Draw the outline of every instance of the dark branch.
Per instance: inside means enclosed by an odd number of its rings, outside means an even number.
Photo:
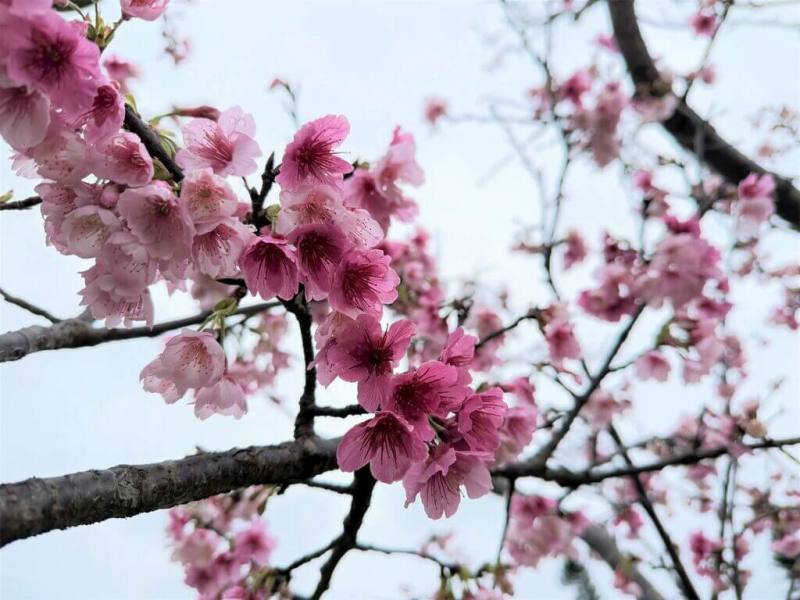
[[[338,440],[307,439],[271,446],[234,449],[225,452],[203,453],[176,460],[137,466],[123,465],[104,470],[94,470],[46,479],[33,478],[19,483],[0,485],[0,545],[49,531],[98,522],[111,518],[125,517],[190,502],[251,485],[302,481],[336,468],[335,448]]]
[[[333,407],[323,407],[317,406],[313,407],[312,413],[316,416],[320,416],[342,418],[350,416],[361,415],[367,414],[367,411],[359,405],[355,404],[339,408]]]
[[[630,474],[631,478],[639,496],[639,501],[655,527],[670,557],[674,569],[678,577],[678,582],[685,596],[691,600],[699,600],[699,596],[682,562],[677,548],[660,519],[653,505],[648,496],[646,488],[638,474]],[[608,430],[628,466],[633,469],[634,465],[619,435],[614,426],[610,425]]]
[[[312,318],[304,297],[304,290],[302,289],[292,301],[281,301],[285,308],[296,317],[300,331],[302,341],[305,370],[304,387],[299,403],[299,410],[295,422],[294,434],[296,439],[314,435],[315,396],[316,382],[316,370],[312,365],[315,356],[313,338],[311,331],[312,323]]]
[[[79,318],[61,321],[51,326],[33,326],[10,332],[0,334],[0,362],[19,360],[29,354],[40,351],[93,346],[113,341],[146,337],[155,337],[165,332],[202,323],[212,312],[205,311],[194,316],[156,324],[151,327],[146,326],[131,328],[93,328],[91,323]],[[280,305],[277,301],[241,308],[230,315],[253,315]]]
[[[314,592],[310,600],[319,600],[330,585],[332,576],[337,566],[346,553],[356,547],[357,535],[370,504],[372,493],[376,482],[367,469],[361,469],[355,473],[353,485],[353,498],[350,509],[344,520],[342,533],[331,546],[332,550],[331,554],[320,570],[320,579]]]
[[[37,306],[32,304],[21,298],[11,295],[0,288],[0,296],[7,302],[25,310],[35,315],[43,317],[52,323],[57,323],[61,321],[61,319],[59,319],[47,311]]]
[[[150,127],[136,112],[131,106],[126,104],[125,111],[124,123],[127,129],[138,136],[152,157],[158,159],[169,172],[176,182],[180,182],[183,178],[183,171],[174,161],[172,157],[165,149],[159,137]]]
[[[537,309],[531,309],[529,312],[517,318],[508,325],[501,328],[488,334],[479,341],[475,346],[475,350],[477,350],[490,341],[497,338],[514,329],[524,321],[532,319],[538,319],[540,315],[540,311]]]
[[[26,199],[17,201],[11,201],[0,204],[0,211],[9,210],[24,210],[38,205],[42,203],[42,199],[39,197],[30,197]]]
[[[679,99],[677,107],[673,114],[661,123],[665,129],[686,149],[732,184],[736,185],[751,173],[770,173],[754,161],[740,152],[718,134],[716,130],[693,110],[683,99]],[[634,0],[608,0],[608,6],[616,40],[638,93],[642,95],[659,97],[669,92],[669,85],[661,77],[641,35],[634,9]],[[772,172],[776,184],[775,201],[776,213],[796,229],[800,229],[800,192],[790,180]]]

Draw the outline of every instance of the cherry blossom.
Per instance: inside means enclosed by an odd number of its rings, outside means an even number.
[[[352,165],[337,155],[335,150],[348,135],[350,127],[346,118],[342,116],[327,115],[303,125],[285,149],[280,173],[276,179],[277,183],[285,190],[295,190],[304,185],[328,185],[340,188],[343,175],[353,170]]]

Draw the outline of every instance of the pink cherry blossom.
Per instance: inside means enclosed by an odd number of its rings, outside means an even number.
[[[151,284],[156,280],[157,272],[157,261],[152,258],[146,248],[129,231],[121,230],[113,233],[107,238],[101,252],[97,257],[97,264],[102,267],[107,275],[115,293],[125,297],[135,297],[139,295]]]
[[[429,422],[429,416],[445,416],[448,412],[459,409],[468,392],[468,388],[458,384],[458,372],[456,368],[434,361],[428,361],[417,368],[392,377],[390,390],[381,408],[402,416],[414,429],[414,433],[422,440],[429,441],[434,437],[434,431]]]
[[[582,100],[585,93],[591,90],[594,80],[593,74],[585,70],[578,70],[571,76],[558,86],[557,92],[559,99],[569,101],[575,106],[580,108],[583,104]]]
[[[114,231],[120,228],[120,222],[116,215],[111,211],[96,205],[90,205],[77,208],[66,215],[62,224],[63,242],[68,252],[83,258],[92,258],[98,256],[102,249],[105,241]]]
[[[390,198],[383,195],[379,189],[374,174],[363,169],[357,169],[352,176],[345,182],[344,191],[346,205],[351,207],[364,209],[380,226],[384,232],[388,231],[392,217],[407,222],[417,215],[418,209],[414,201],[401,195]]]
[[[589,253],[584,240],[580,233],[576,230],[570,230],[566,236],[565,241],[566,249],[564,255],[564,268],[569,269],[573,266],[582,262]]]
[[[463,327],[459,327],[448,335],[447,341],[438,358],[439,361],[445,364],[453,366],[458,369],[458,383],[463,384],[471,383],[472,379],[469,369],[473,361],[475,352],[475,347],[478,340],[476,337],[465,333]]]
[[[424,111],[424,115],[425,119],[431,126],[435,126],[439,120],[447,115],[448,105],[446,100],[439,98],[430,98],[425,102]]]
[[[188,389],[207,388],[217,383],[222,378],[225,368],[225,354],[212,332],[206,331],[197,332],[184,328],[179,334],[168,341],[162,353],[155,359],[145,366],[140,375],[145,390],[162,394],[167,402],[171,402],[183,396]],[[169,391],[165,392],[165,383]]]
[[[201,169],[209,166],[218,175],[248,176],[258,168],[255,159],[261,155],[260,148],[254,139],[255,133],[255,123],[251,115],[243,112],[241,107],[235,106],[222,113],[217,121],[204,118],[193,119],[182,128],[185,147],[177,152],[175,159],[180,166],[187,170]]]
[[[237,211],[239,205],[238,200],[233,190],[225,179],[217,175],[209,168],[202,168],[187,173],[181,183],[180,197],[185,204],[192,219],[196,225],[215,222],[234,215]]]
[[[774,178],[769,174],[757,175],[752,173],[738,184],[738,200],[734,206],[734,212],[745,225],[747,230],[751,233],[762,223],[766,222],[774,212],[774,203],[773,196],[775,188]]]
[[[532,440],[533,433],[536,429],[538,414],[535,406],[517,406],[508,409],[505,414],[503,423],[499,430],[500,440],[500,446],[495,454],[497,462],[501,464],[509,462],[517,458]]]
[[[701,10],[693,14],[690,20],[690,24],[694,31],[697,36],[711,37],[714,33],[717,26],[717,20],[716,15],[710,12],[706,12]]]
[[[197,270],[204,274],[215,278],[235,276],[238,272],[239,259],[253,235],[239,220],[230,218],[205,227],[195,235],[192,244],[192,261]]]
[[[633,314],[636,309],[637,301],[634,291],[635,281],[629,267],[617,264],[610,264],[601,268],[599,272],[600,284],[598,288],[581,292],[577,303],[584,311],[601,319],[616,322],[623,316]]]
[[[327,358],[331,371],[345,381],[358,382],[358,401],[366,409],[373,412],[380,406],[385,404],[389,391],[392,371],[406,351],[415,332],[415,327],[409,320],[405,319],[394,322],[384,333],[377,318],[367,315],[360,315],[351,325],[342,329],[336,336],[336,344],[331,348]]]
[[[337,188],[341,186],[342,176],[354,169],[350,163],[336,155],[335,150],[349,134],[349,123],[344,116],[327,115],[303,125],[285,149],[280,171],[275,181],[285,190],[295,190],[304,185],[329,185]]]
[[[648,352],[637,360],[635,364],[635,369],[637,376],[644,380],[651,379],[661,382],[667,381],[671,369],[670,364],[664,355],[660,351],[653,350]]]
[[[234,552],[237,553],[241,562],[246,562],[251,560],[261,566],[268,565],[271,554],[277,544],[267,530],[266,523],[262,520],[255,520],[248,529],[240,532],[234,537]]]
[[[503,400],[503,392],[498,386],[477,394],[473,395],[464,401],[457,414],[457,430],[463,437],[472,451],[493,453],[500,446],[500,428],[503,423],[507,409],[507,405]]]
[[[355,247],[351,249],[342,259],[334,272],[329,297],[331,308],[354,318],[363,313],[375,316],[380,316],[383,304],[391,304],[397,297],[396,288],[401,280],[390,266],[391,258],[378,249],[367,250]]]
[[[424,174],[415,157],[416,147],[413,135],[403,132],[400,127],[396,127],[393,134],[393,138],[385,156],[379,160],[374,169],[374,176],[378,191],[391,202],[397,204],[401,204],[405,201],[402,192],[398,186],[398,182],[416,186],[422,185],[425,180]]]
[[[100,142],[93,150],[93,171],[99,177],[109,179],[117,183],[123,184],[134,187],[142,186],[150,182],[154,173],[154,169],[151,157],[137,135],[129,132],[121,131]]]
[[[120,93],[125,94],[129,92],[127,83],[129,79],[133,79],[139,77],[139,72],[137,68],[134,64],[119,57],[112,55],[103,60],[103,66],[105,66],[109,78],[119,85]]]
[[[93,318],[105,321],[107,327],[113,327],[123,323],[127,326],[136,321],[143,321],[151,325],[153,321],[153,305],[149,290],[145,289],[130,295],[120,293],[115,286],[115,278],[102,263],[98,263],[93,267],[82,273],[85,285],[84,289],[79,293],[82,297],[81,305],[89,307]]]
[[[280,198],[281,207],[275,227],[277,233],[287,235],[298,226],[313,224],[332,224],[339,228],[353,244],[365,247],[374,247],[383,237],[383,230],[367,211],[359,208],[345,207],[339,191],[329,186],[316,186],[281,192]]]
[[[126,221],[132,233],[154,258],[177,261],[188,258],[195,230],[184,203],[174,195],[168,184],[162,181],[157,181],[142,187],[128,189],[120,195],[117,206],[119,213]]]
[[[330,290],[333,271],[350,248],[352,244],[337,226],[329,224],[314,223],[295,227],[288,236],[288,240],[296,247],[297,266],[304,284],[307,298],[314,300],[321,300],[326,299]]]
[[[51,118],[46,136],[42,142],[35,146],[25,150],[25,155],[34,161],[38,175],[45,179],[65,183],[77,183],[87,175],[91,169],[89,149],[81,136],[66,125],[60,117],[51,112]]]
[[[66,111],[67,116],[76,116],[91,106],[101,76],[99,68],[99,50],[97,45],[87,40],[81,31],[51,10],[31,15],[9,28],[10,48],[6,64],[8,76],[18,83],[27,85],[48,95],[52,103]]]
[[[120,0],[123,15],[127,18],[136,17],[148,21],[153,21],[160,17],[166,9],[170,0]]]
[[[269,299],[275,296],[288,301],[298,293],[299,283],[295,252],[293,248],[285,239],[267,235],[253,237],[239,259],[239,265],[243,273],[247,286],[251,293],[258,294],[265,299]]]
[[[579,359],[581,356],[581,350],[577,339],[574,333],[574,329],[571,323],[562,318],[558,318],[545,324],[544,332],[551,358],[556,365],[560,365],[564,359]]]
[[[337,449],[337,459],[340,469],[346,472],[353,472],[369,463],[371,473],[377,480],[388,483],[402,479],[412,464],[424,460],[428,453],[426,445],[414,435],[412,427],[400,416],[387,412],[377,412],[374,417],[350,429],[343,437]]]
[[[124,100],[115,85],[107,83],[98,87],[90,109],[78,117],[78,123],[86,125],[85,136],[88,141],[93,143],[106,138],[118,132],[122,126],[124,120],[125,110]]]
[[[50,121],[50,102],[47,96],[38,90],[22,85],[17,85],[0,74],[0,135],[14,148],[20,149],[32,147],[42,142],[47,132]]]
[[[472,453],[459,452],[443,444],[438,446],[428,460],[412,465],[403,479],[403,484],[406,491],[406,506],[411,505],[419,494],[427,516],[432,519],[440,519],[443,515],[449,518],[457,511],[461,499],[460,488],[463,484],[470,499],[485,495],[491,488],[491,476],[485,463]]]
[[[194,406],[195,414],[199,419],[204,420],[214,414],[228,415],[240,419],[247,410],[247,406],[245,392],[241,385],[230,375],[225,374],[214,383],[207,386],[203,386],[196,392]]]

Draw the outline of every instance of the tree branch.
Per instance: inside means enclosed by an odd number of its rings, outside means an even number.
[[[7,302],[25,310],[35,315],[43,317],[52,323],[57,323],[61,321],[46,310],[32,304],[21,298],[13,296],[2,289],[0,289],[0,296]]]
[[[141,119],[133,107],[126,103],[125,110],[124,124],[128,130],[136,134],[140,139],[152,157],[158,159],[169,172],[176,182],[180,182],[183,178],[183,171],[174,161],[170,154],[166,151],[159,137],[147,123]]]
[[[700,598],[682,562],[677,548],[660,519],[653,505],[648,496],[647,491],[641,479],[639,474],[630,474],[631,478],[639,496],[639,501],[655,527],[670,557],[674,569],[678,577],[678,583],[686,597],[692,600],[699,600]],[[618,433],[613,425],[609,425],[608,430],[628,466],[633,469],[634,465]]]
[[[295,298],[290,301],[281,301],[285,308],[296,317],[300,331],[302,342],[305,369],[304,386],[299,403],[299,410],[295,421],[294,436],[298,439],[314,435],[315,398],[316,380],[316,369],[312,365],[315,356],[313,338],[311,331],[312,323],[312,318],[305,300],[303,288],[301,289]]]
[[[151,327],[146,326],[131,328],[93,328],[91,323],[79,318],[64,320],[50,326],[33,326],[10,332],[0,334],[0,362],[19,360],[29,354],[40,351],[93,346],[107,342],[145,337],[155,337],[165,332],[202,323],[213,311],[205,311],[194,316],[156,324]],[[279,306],[279,302],[269,302],[241,308],[229,315],[252,315]]]
[[[17,201],[11,201],[0,204],[0,211],[11,210],[24,210],[38,205],[42,203],[42,199],[39,197],[29,197],[29,198]]]
[[[181,459],[146,465],[122,465],[104,470],[94,470],[46,479],[33,478],[17,483],[0,485],[0,545],[49,531],[98,522],[111,518],[125,517],[190,502],[251,485],[302,481],[336,468],[335,450],[338,440],[308,438],[277,445],[230,450],[225,452],[203,453]]]
[[[342,534],[333,542],[331,554],[320,570],[320,579],[314,592],[310,600],[319,600],[330,585],[332,576],[338,564],[348,551],[356,547],[357,535],[370,504],[372,493],[376,482],[369,472],[369,469],[363,468],[356,472],[353,483],[353,498],[350,510],[344,520]]]
[[[770,173],[776,181],[775,200],[776,212],[795,229],[800,230],[800,192],[790,180],[767,170],[740,152],[718,134],[711,124],[702,118],[682,99],[678,99],[677,109],[662,124],[678,143],[732,184],[736,185],[751,173]],[[669,85],[661,77],[641,35],[634,9],[634,0],[608,0],[607,3],[616,40],[638,94],[659,97],[669,93]]]

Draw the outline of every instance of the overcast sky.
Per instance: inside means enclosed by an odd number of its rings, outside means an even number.
[[[177,70],[162,54],[159,24],[126,22],[115,39],[111,51],[138,63],[144,76],[131,85],[144,115],[155,115],[176,104],[240,105],[255,116],[263,152],[282,149],[294,131],[277,95],[266,92],[269,81],[279,75],[301,86],[300,113],[303,121],[333,112],[347,115],[352,129],[346,145],[353,157],[373,159],[383,151],[397,123],[414,132],[428,183],[414,194],[421,207],[420,223],[430,230],[442,273],[449,277],[480,276],[490,291],[509,286],[512,305],[520,309],[547,298],[531,260],[507,255],[514,232],[537,217],[535,187],[517,162],[491,167],[510,152],[503,132],[492,125],[458,125],[433,132],[421,121],[422,100],[433,93],[447,97],[456,112],[478,112],[488,98],[518,98],[534,81],[535,69],[521,58],[507,57],[501,70],[489,70],[497,55],[497,35],[504,32],[502,14],[495,2],[457,1],[239,1],[228,2],[197,1],[172,10],[179,31],[192,36],[192,58]],[[198,447],[210,450],[277,442],[291,437],[291,417],[262,400],[251,399],[249,413],[240,421],[218,417],[199,423],[185,401],[170,406],[139,389],[138,372],[159,351],[159,340],[134,340],[85,349],[40,353],[0,367],[0,480],[7,482],[129,463],[146,463],[185,456]],[[159,512],[22,540],[0,551],[0,594],[4,599],[63,598],[103,599],[190,598],[179,566],[170,562],[163,532],[167,514]],[[712,93],[699,88],[693,99],[735,143],[749,144],[747,118],[762,104],[798,104],[799,36],[787,29],[740,27],[724,32],[714,50],[720,80]],[[79,273],[88,263],[44,246],[40,214],[36,210],[0,216],[0,286],[66,318],[78,314]],[[503,518],[502,499],[491,497],[465,502],[453,520],[431,524],[418,504],[403,510],[401,485],[379,485],[363,530],[364,541],[413,548],[432,531],[455,530],[465,555],[478,562],[494,558]],[[738,291],[753,310],[731,317],[746,335],[752,358],[750,393],[758,393],[776,373],[793,371],[773,403],[791,406],[776,420],[775,435],[799,431],[798,338],[761,327],[776,297],[753,287]],[[280,542],[274,557],[279,566],[328,542],[339,530],[346,500],[315,491],[291,490],[272,503],[266,517]],[[402,585],[422,594],[436,589],[437,570],[415,559],[353,554],[340,564],[330,599],[396,598]],[[625,193],[613,168],[601,173],[584,164],[568,188],[564,227],[580,226],[595,244],[603,227],[623,232],[632,222]],[[637,386],[635,414],[625,434],[638,439],[642,431],[666,433],[682,411],[694,411],[710,392],[708,386]],[[610,29],[603,7],[596,7],[581,26],[556,37],[559,74],[568,74],[589,56],[591,38]],[[678,72],[695,67],[703,47],[685,31],[647,28],[648,43]],[[519,577],[519,598],[571,598],[573,592],[560,585],[558,561],[543,561],[539,569]],[[785,594],[786,585],[768,567],[770,560],[762,545],[750,597],[770,599]],[[194,313],[187,298],[157,293],[156,321]],[[12,187],[20,198],[32,192],[31,183],[11,175],[7,147],[0,145],[0,193]],[[590,360],[600,357],[614,328],[590,326],[581,330]],[[36,318],[2,303],[0,330],[11,330],[36,322]],[[772,255],[785,260],[800,253],[797,239],[783,235],[772,242]],[[331,404],[352,402],[354,387],[335,384],[318,399]],[[674,22],[689,13],[664,0],[646,3],[652,15],[668,14]],[[280,379],[277,395],[295,399],[302,382],[297,371]],[[317,579],[313,566],[298,572],[298,592],[309,591]],[[567,290],[586,287],[591,270],[583,269],[563,281]],[[602,565],[590,569],[601,590],[610,590],[611,573]],[[539,165],[552,169],[559,159],[550,149],[531,156]],[[680,521],[675,538],[683,540],[694,522]],[[603,517],[602,506],[587,495],[588,509]],[[632,339],[646,341],[653,333],[645,326]],[[796,8],[782,11],[784,19],[800,21]],[[769,349],[759,346],[760,334],[775,340]],[[546,486],[532,481],[525,489],[545,492]],[[538,340],[520,347],[542,353]],[[796,159],[779,167],[797,173]],[[114,2],[106,2],[110,16],[116,17]]]

